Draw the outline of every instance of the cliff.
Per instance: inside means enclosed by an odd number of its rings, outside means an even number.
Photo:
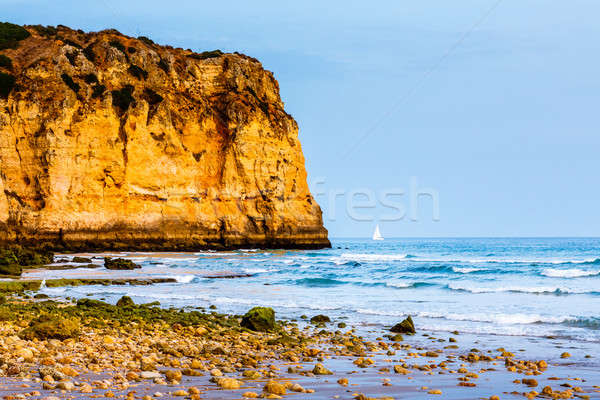
[[[0,243],[43,244],[54,249],[85,250],[102,249],[185,250],[251,247],[278,248],[317,248],[330,246],[319,207],[308,188],[297,123],[285,112],[277,81],[256,59],[240,54],[224,54],[219,51],[200,53],[155,44],[146,37],[132,38],[111,30],[88,34],[65,27],[17,26],[0,23]]]

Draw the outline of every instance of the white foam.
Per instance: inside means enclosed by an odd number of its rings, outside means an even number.
[[[595,276],[600,274],[600,271],[590,271],[582,270],[577,268],[569,269],[558,269],[550,268],[548,269],[544,269],[540,274],[548,277],[565,278],[572,278],[590,276]]]
[[[184,275],[171,275],[167,276],[167,278],[174,279],[178,282],[176,283],[188,283],[192,282],[195,277],[196,276],[191,274],[188,274]]]
[[[454,272],[466,274],[473,272],[481,271],[485,270],[484,268],[466,267],[462,268],[458,267],[453,267],[452,269]]]
[[[483,287],[471,287],[462,285],[450,284],[447,286],[453,290],[461,290],[477,294],[482,293],[516,292],[529,293],[553,293],[557,292],[577,294],[586,293],[588,291],[580,291],[568,288],[551,286],[517,286]]]
[[[374,262],[381,261],[390,261],[403,260],[407,258],[407,254],[374,254],[352,253],[344,253],[334,262],[338,265],[348,261],[370,261]]]
[[[409,288],[413,286],[411,283],[407,283],[401,282],[403,283],[386,283],[386,286],[390,287],[401,288]]]
[[[530,314],[516,313],[506,314],[500,313],[496,314],[484,313],[474,313],[470,314],[452,313],[429,312],[427,311],[415,312],[365,309],[357,309],[356,311],[362,314],[401,317],[409,315],[416,317],[425,318],[444,319],[454,321],[463,321],[493,323],[500,325],[528,324],[543,323],[561,323],[572,318],[567,316],[544,316],[537,314]]]
[[[275,272],[278,270],[271,270],[263,268],[244,268],[243,270],[244,272],[249,274],[254,273],[262,273],[271,272]]]
[[[583,264],[596,262],[597,258],[575,260],[571,259],[558,259],[536,258],[468,258],[451,256],[449,257],[415,257],[411,258],[411,261],[422,262],[444,262],[467,263],[475,264],[496,263],[519,264],[553,264],[557,265],[564,264]]]
[[[503,325],[518,324],[551,323],[561,323],[569,318],[565,316],[544,316],[537,314],[530,314],[516,313],[506,314],[500,313],[496,314],[484,313],[462,314],[458,313],[446,313],[424,312],[416,314],[421,317],[436,318],[442,318],[450,320],[461,321],[485,322]]]

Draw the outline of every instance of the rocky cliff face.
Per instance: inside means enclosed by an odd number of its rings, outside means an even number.
[[[113,30],[91,33],[60,28],[24,27],[29,34],[0,48],[0,118],[0,243],[46,243],[55,248],[82,249],[116,249],[191,250],[202,248],[268,247],[313,248],[330,246],[319,207],[309,192],[296,121],[284,111],[276,79],[257,60],[240,54],[200,53],[156,45],[147,38],[129,38]]]

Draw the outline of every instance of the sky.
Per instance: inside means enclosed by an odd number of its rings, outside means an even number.
[[[197,50],[238,51],[258,58],[278,79],[286,109],[298,121],[310,187],[323,210],[324,222],[332,237],[369,237],[377,223],[385,237],[600,236],[600,134],[600,3],[596,0],[401,0],[372,2],[348,0],[286,2],[265,0],[214,2],[195,1],[113,0],[76,1],[0,0],[1,20],[22,24],[64,25],[89,31],[114,28],[130,36],[146,35],[157,42]]]

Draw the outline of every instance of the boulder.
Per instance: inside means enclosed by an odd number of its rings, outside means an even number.
[[[78,320],[74,319],[69,319],[56,315],[43,315],[30,323],[29,327],[21,331],[19,335],[21,338],[29,340],[36,339],[44,340],[51,339],[65,340],[65,339],[77,337],[80,332],[80,325]]]
[[[16,264],[0,264],[0,275],[9,276],[21,276],[22,272],[22,268],[20,265]]]
[[[116,304],[117,307],[128,307],[135,306],[135,304],[133,300],[128,296],[122,296],[118,301]]]
[[[254,307],[245,314],[241,322],[241,326],[254,331],[258,331],[262,332],[271,331],[275,329],[275,313],[272,308],[262,307]]]
[[[74,256],[71,262],[76,263],[87,264],[91,264],[92,262],[93,261],[89,258],[77,256]]]
[[[310,322],[314,324],[327,323],[331,322],[331,320],[328,316],[321,314],[314,316],[310,319]]]
[[[414,334],[416,333],[413,321],[410,315],[406,319],[399,323],[393,326],[390,330],[390,331],[395,333]]]
[[[106,269],[113,270],[129,270],[138,269],[142,267],[137,264],[133,263],[133,261],[125,259],[119,258],[114,259],[109,257],[104,257],[104,265]]]

